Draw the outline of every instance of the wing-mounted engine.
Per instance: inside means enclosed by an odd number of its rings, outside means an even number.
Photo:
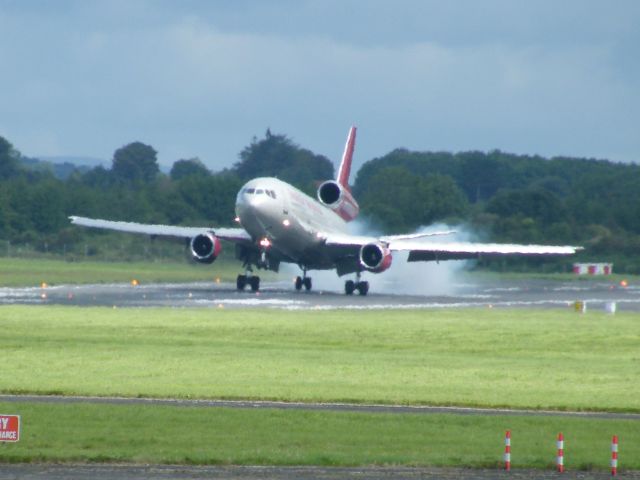
[[[339,183],[333,180],[329,180],[321,184],[317,192],[317,197],[320,202],[331,209],[346,221],[350,221],[356,218],[359,212],[359,206],[349,191]]]
[[[392,260],[392,253],[384,244],[376,243],[369,243],[361,247],[359,255],[359,260],[362,267],[371,272],[378,273],[385,271],[391,266]]]
[[[214,262],[221,252],[222,247],[219,238],[209,231],[205,233],[202,233],[195,236],[191,239],[190,244],[191,253],[194,260],[200,263],[210,264]]]

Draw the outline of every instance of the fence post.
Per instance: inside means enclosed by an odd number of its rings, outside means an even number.
[[[510,471],[511,467],[511,431],[507,429],[505,437],[505,451],[504,455],[505,469],[506,471]]]
[[[618,436],[614,435],[612,440],[611,451],[612,452],[611,459],[611,472],[612,476],[616,476],[617,474],[618,462]]]
[[[564,438],[562,432],[559,432],[557,440],[557,469],[560,473],[564,472]]]

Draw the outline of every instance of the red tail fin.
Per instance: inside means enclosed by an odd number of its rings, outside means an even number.
[[[355,146],[356,132],[356,127],[352,126],[349,131],[345,148],[338,171],[337,180],[338,183],[347,190],[350,191],[348,183],[350,174],[353,154]]]

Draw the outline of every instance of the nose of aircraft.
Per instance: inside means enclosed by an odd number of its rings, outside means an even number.
[[[236,203],[235,208],[237,216],[242,219],[247,212],[251,205],[251,201],[253,196],[249,196],[246,192],[246,188],[244,188],[239,191],[236,199]]]
[[[239,191],[236,201],[236,214],[243,227],[249,231],[254,233],[260,228],[264,228],[266,224],[270,223],[273,209],[277,203],[276,199],[277,195],[273,190],[259,186],[249,182]]]

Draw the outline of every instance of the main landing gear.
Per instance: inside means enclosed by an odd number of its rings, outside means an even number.
[[[360,278],[361,275],[359,271],[357,274],[356,281],[350,280],[345,281],[345,295],[353,295],[354,291],[358,291],[359,295],[364,296],[368,294],[369,288],[369,283],[366,281],[361,281]]]
[[[240,291],[244,290],[246,286],[250,287],[252,292],[257,292],[260,287],[260,277],[253,275],[248,270],[246,275],[241,274],[237,276],[237,289]]]
[[[295,287],[296,291],[300,291],[304,285],[305,290],[310,291],[312,287],[312,282],[311,278],[306,276],[306,270],[307,269],[303,268],[303,275],[302,277],[298,276],[296,277],[295,282]]]

